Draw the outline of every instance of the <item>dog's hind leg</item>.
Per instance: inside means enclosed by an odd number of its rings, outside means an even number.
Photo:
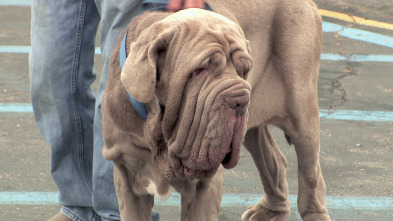
[[[287,162],[285,156],[282,154],[274,140],[267,125],[262,124],[258,127],[251,128],[246,134],[244,144],[252,156],[255,164],[259,172],[264,189],[265,194],[260,203],[249,207],[246,212],[243,213],[242,220],[287,220],[289,213],[288,187],[286,180],[286,170]]]
[[[294,144],[298,161],[298,198],[297,202],[299,211],[302,218],[307,221],[317,220],[326,221],[330,220],[326,206],[325,198],[326,194],[326,186],[322,175],[319,158],[320,148],[320,126],[317,101],[316,93],[311,92],[300,94],[302,93],[293,92],[296,94],[296,98],[291,102],[289,112],[289,119],[283,129],[290,144]]]
[[[326,189],[321,170],[319,159],[320,142],[317,83],[322,45],[322,36],[321,19],[314,4],[309,1],[294,0],[283,3],[276,13],[272,30],[272,48],[270,54],[270,62],[264,71],[264,78],[253,88],[255,95],[252,99],[250,106],[250,121],[253,126],[258,119],[254,116],[262,116],[264,122],[276,125],[284,131],[289,142],[294,144],[298,160],[298,181],[299,185],[298,198],[298,209],[302,218],[307,221],[326,221],[330,220],[326,207],[325,197]],[[262,125],[257,128],[252,127],[246,136],[245,146],[253,155],[254,161],[259,171],[265,192],[260,204],[249,209],[243,216],[244,220],[287,220],[278,212],[283,212],[287,201],[287,184],[285,180],[285,168],[286,162],[273,140],[266,126]]]
[[[326,193],[326,187],[322,176],[319,158],[319,118],[317,106],[305,105],[305,101],[300,105],[293,104],[293,113],[288,113],[290,117],[280,125],[285,132],[288,142],[295,145],[298,161],[298,209],[302,218],[307,221],[312,221],[317,220],[326,221],[330,220],[326,207],[325,197]],[[242,220],[287,220],[289,215],[289,211],[288,190],[286,178],[286,170],[287,162],[284,155],[281,153],[272,136],[267,125],[263,124],[249,130],[246,135],[244,144],[252,156],[255,164],[259,172],[264,189],[265,194],[259,203],[248,208],[246,212],[242,215]],[[302,97],[310,101],[311,95]],[[299,111],[303,113],[300,115],[296,115]],[[298,99],[303,96],[298,95]]]
[[[299,1],[298,0],[288,2],[277,11],[274,29],[274,35],[272,53],[272,61],[275,63],[276,73],[280,78],[285,89],[283,94],[279,94],[284,98],[284,112],[269,121],[283,129],[289,142],[294,144],[298,161],[298,209],[303,220],[310,221],[326,221],[330,220],[326,206],[325,198],[326,196],[326,187],[322,176],[319,158],[320,146],[320,123],[318,109],[318,88],[317,86],[320,63],[320,56],[322,49],[322,23],[316,7],[311,1]]]

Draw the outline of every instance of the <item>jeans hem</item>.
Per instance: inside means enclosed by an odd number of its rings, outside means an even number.
[[[65,206],[62,206],[61,210],[59,211],[63,214],[74,221],[88,221],[90,220],[86,220],[81,217],[73,211],[72,210],[72,209]],[[96,213],[93,218],[93,221],[101,221],[100,215],[99,217]]]
[[[60,212],[66,216],[74,221],[87,221],[83,219],[69,209],[64,206],[62,207]]]

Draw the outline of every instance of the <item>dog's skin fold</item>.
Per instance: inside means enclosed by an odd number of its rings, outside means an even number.
[[[120,39],[113,52],[107,84],[102,104],[104,145],[103,154],[105,158],[115,162],[114,179],[122,220],[151,220],[154,195],[163,200],[169,196],[171,186],[182,195],[181,220],[217,220],[222,196],[222,167],[229,169],[235,167],[239,160],[241,144],[245,146],[251,154],[259,172],[264,189],[264,196],[258,204],[248,208],[242,216],[242,220],[287,220],[289,213],[288,189],[286,179],[286,160],[274,141],[267,125],[272,124],[282,128],[289,143],[294,145],[298,157],[299,185],[298,208],[303,220],[330,220],[325,203],[325,186],[319,163],[319,124],[317,82],[322,44],[321,19],[314,2],[306,0],[285,1],[281,0],[267,0],[250,2],[233,0],[221,1],[207,1],[215,13],[199,9],[188,9],[176,13],[148,12],[134,19],[129,25],[126,43],[127,58],[122,71],[119,64]],[[131,94],[135,99],[146,104],[148,116],[146,121],[135,111],[130,102],[127,93]]]

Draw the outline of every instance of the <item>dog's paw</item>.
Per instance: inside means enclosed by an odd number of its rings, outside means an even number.
[[[307,214],[303,219],[306,221],[312,221],[316,220],[321,221],[331,221],[331,220],[328,214],[312,213],[314,214]]]
[[[246,211],[242,214],[241,219],[243,221],[284,221],[288,220],[289,214],[289,212],[276,212],[269,210],[265,208],[259,203],[258,204],[248,207]]]

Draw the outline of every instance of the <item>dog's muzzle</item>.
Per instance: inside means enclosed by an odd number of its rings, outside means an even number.
[[[193,116],[193,120],[190,128],[178,128],[177,137],[182,140],[178,137],[187,136],[184,142],[175,142],[178,146],[174,148],[169,148],[171,158],[173,171],[178,178],[188,179],[208,177],[213,176],[221,164],[228,169],[236,166],[240,157],[240,149],[245,133],[248,115],[248,109],[250,97],[250,86],[242,79],[227,79],[212,88],[208,88],[204,91],[200,93]]]

